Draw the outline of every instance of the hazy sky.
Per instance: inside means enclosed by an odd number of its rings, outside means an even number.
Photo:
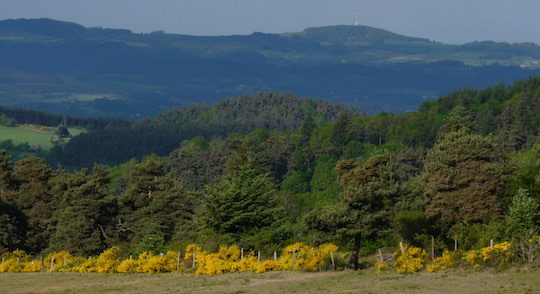
[[[147,32],[161,30],[171,33],[206,35],[248,34],[255,31],[273,33],[300,31],[307,27],[340,24],[353,24],[356,12],[362,24],[386,29],[402,34],[451,43],[462,43],[477,40],[488,40],[517,42],[532,41],[540,44],[540,0],[267,0],[263,1],[259,0],[0,0],[0,19],[13,18],[31,18],[44,17],[75,22],[88,26],[98,26],[114,28],[126,28],[138,32]]]

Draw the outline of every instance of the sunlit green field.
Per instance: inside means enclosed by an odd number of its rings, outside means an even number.
[[[47,132],[40,132],[33,130],[21,127],[6,127],[0,126],[0,141],[12,139],[15,144],[27,143],[32,146],[36,145],[40,145],[44,149],[48,149],[53,146],[51,140],[55,135]]]
[[[47,128],[42,130],[38,130],[37,127],[33,128],[33,127],[24,126],[14,127],[8,127],[0,126],[0,141],[12,140],[14,144],[28,143],[30,146],[40,145],[42,149],[46,150],[51,148],[53,144],[51,140],[57,136],[54,134],[55,128]],[[75,129],[70,128],[69,131],[71,135],[77,135],[82,131]]]
[[[243,273],[228,274],[213,276],[197,276],[189,274],[117,274],[69,273],[0,273],[0,293],[259,293],[408,293],[540,293],[540,270],[522,270],[512,269],[500,273],[494,272],[474,272],[424,273],[409,275],[393,274],[375,274],[372,270],[357,271],[311,273],[293,272],[268,272],[263,274]]]

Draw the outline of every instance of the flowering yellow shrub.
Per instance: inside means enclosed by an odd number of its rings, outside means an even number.
[[[149,254],[148,253],[147,258],[139,259],[138,268],[139,272],[146,273],[160,273],[173,272],[177,271],[178,257],[178,253],[176,252],[169,251],[165,256]]]
[[[23,250],[17,250],[9,253],[3,254],[4,262],[0,264],[0,272],[40,272],[43,268],[40,261],[31,260],[31,256],[27,255]]]
[[[115,272],[117,267],[120,262],[118,256],[120,252],[120,248],[115,246],[106,250],[102,253],[96,258],[89,258],[77,266],[73,267],[70,271],[81,272],[87,272],[110,273]]]
[[[276,271],[283,270],[283,268],[280,262],[279,261],[269,260],[263,260],[265,261],[258,262],[255,267],[255,273],[263,273],[269,271]]]
[[[24,272],[39,272],[43,270],[44,268],[40,261],[32,260],[34,261],[29,261],[24,263],[23,266],[24,266],[23,271]]]
[[[254,251],[244,255],[244,258],[239,261],[237,271],[240,272],[245,272],[256,271],[258,263],[257,259],[254,255]]]
[[[270,260],[258,261],[253,251],[245,253],[243,258],[241,258],[241,250],[237,245],[229,246],[222,246],[217,253],[199,252],[196,257],[197,269],[195,273],[201,275],[208,275],[219,274],[229,272],[237,272],[252,271],[259,273],[276,270],[289,270],[318,271],[325,261],[330,252],[337,252],[338,247],[332,244],[325,244],[315,248],[310,247],[303,243],[295,243],[284,248],[282,254],[278,260]]]
[[[430,272],[434,272],[450,268],[455,267],[460,254],[459,251],[455,252],[450,252],[452,251],[445,250],[442,255],[441,257],[437,257],[433,262],[433,263],[428,265],[427,267],[427,271]]]
[[[139,260],[127,259],[125,260],[124,260],[119,264],[117,268],[117,272],[122,273],[134,273],[139,272]]]
[[[9,259],[4,262],[0,264],[0,272],[22,272],[24,267],[24,266],[21,262],[17,262],[16,259]]]
[[[389,270],[389,266],[385,263],[384,263],[377,261],[374,266],[376,270],[376,273],[381,273],[387,270],[388,268]]]
[[[425,265],[429,260],[428,253],[423,249],[411,246],[408,246],[403,252],[399,250],[394,253],[395,263],[396,269],[398,273],[411,273],[419,271],[423,269]]]
[[[91,272],[95,272],[95,270],[97,263],[97,259],[91,257],[87,259],[80,264],[72,268],[71,271],[76,272],[84,273]]]
[[[59,251],[61,252],[52,253],[46,256],[43,261],[44,263],[44,267],[49,271],[67,271],[75,264],[81,262],[81,258],[75,257],[66,251]],[[51,261],[52,263],[52,269],[51,266]]]
[[[473,250],[469,251],[465,254],[464,259],[468,264],[473,266],[473,267],[477,268],[483,265],[492,266],[498,266],[503,265],[512,261],[515,257],[514,253],[510,251],[512,244],[509,242],[501,242],[503,243],[495,244],[492,249],[490,246],[483,248],[479,250]]]
[[[238,263],[240,260],[241,250],[238,246],[235,245],[231,246],[221,246],[217,253],[213,253],[201,252],[196,256],[197,268],[194,274],[203,275],[208,275],[219,274],[227,272],[236,272],[239,267]]]
[[[191,244],[187,246],[185,250],[185,254],[184,259],[187,260],[191,260],[193,256],[193,254],[197,255],[203,251],[201,247],[195,244]]]
[[[338,247],[332,244],[324,244],[316,248],[307,245],[303,243],[295,243],[285,248],[278,260],[267,260],[259,261],[254,251],[243,252],[237,245],[227,246],[221,246],[217,253],[204,252],[201,247],[193,244],[186,247],[185,253],[182,260],[179,252],[170,251],[165,254],[156,255],[149,252],[142,252],[137,259],[120,260],[120,248],[114,247],[106,250],[96,258],[85,258],[73,256],[67,251],[58,252],[47,255],[43,261],[31,260],[30,256],[21,251],[16,251],[3,256],[9,258],[0,264],[0,272],[35,272],[44,270],[54,271],[113,273],[117,272],[124,273],[158,273],[187,271],[186,263],[193,264],[193,257],[195,253],[195,274],[204,275],[209,275],[233,272],[245,272],[249,271],[260,273],[268,271],[287,270],[319,271],[324,264],[329,262],[330,253],[338,255]]]
[[[317,248],[310,247],[303,243],[299,242],[284,248],[282,256],[277,260],[281,263],[281,267],[285,270],[317,271],[321,268],[327,258],[330,254],[330,252],[337,253],[338,249],[336,245],[328,243],[322,245]]]

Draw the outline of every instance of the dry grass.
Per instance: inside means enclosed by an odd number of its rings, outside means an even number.
[[[511,269],[500,273],[492,272],[473,272],[423,273],[411,275],[388,274],[376,275],[372,271],[308,273],[294,272],[271,272],[263,274],[244,273],[213,276],[196,276],[188,274],[161,274],[157,275],[137,274],[116,274],[36,273],[0,274],[0,293],[255,293],[259,294],[266,293],[401,293],[540,293],[540,270]]]

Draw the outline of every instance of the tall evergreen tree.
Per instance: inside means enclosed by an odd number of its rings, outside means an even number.
[[[119,200],[120,209],[119,224],[118,228],[120,236],[125,240],[129,240],[135,243],[141,242],[146,234],[159,236],[166,241],[170,241],[175,236],[187,239],[191,236],[193,211],[193,205],[197,194],[184,189],[181,183],[166,175],[163,162],[159,158],[149,157],[132,168],[128,178],[128,188],[121,196]]]
[[[97,254],[109,246],[113,245],[116,241],[114,226],[114,216],[116,212],[116,208],[115,201],[109,196],[110,170],[107,166],[95,165],[91,175],[85,170],[69,176],[67,186],[58,205],[55,213],[52,218],[54,222],[54,229],[51,237],[50,248],[54,250],[68,250],[71,252],[82,254]]]
[[[28,230],[26,234],[26,244],[28,249],[32,252],[38,252],[46,248],[49,242],[49,223],[52,213],[48,182],[52,172],[42,159],[35,157],[29,157],[16,162],[13,172],[13,178],[18,188],[16,192],[10,193],[6,200],[14,204],[23,211],[28,218]]]
[[[16,206],[3,201],[0,197],[0,254],[18,249],[25,249],[25,235],[27,227],[26,217]]]
[[[338,152],[340,153],[347,142],[349,137],[350,125],[350,114],[346,111],[342,111],[338,116],[334,124],[333,129],[331,135],[331,139],[332,143]]]
[[[247,235],[253,235],[259,230],[269,227],[277,220],[274,197],[275,187],[269,175],[261,169],[253,153],[247,150],[239,151],[229,162],[227,174],[223,176],[219,184],[207,188],[203,210],[201,218],[206,227],[219,234],[233,236],[238,240]]]
[[[350,262],[350,268],[358,269],[358,260],[361,242],[384,234],[390,225],[389,213],[393,202],[397,199],[400,187],[392,156],[386,154],[369,159],[362,167],[350,160],[340,161],[336,168],[340,177],[340,184],[346,187],[340,196],[340,200],[338,204],[314,210],[306,218],[307,224],[310,228],[329,233],[335,237],[351,241],[353,252]]]
[[[503,187],[505,170],[503,165],[504,155],[498,150],[490,139],[473,133],[469,117],[465,113],[464,107],[457,107],[450,115],[442,129],[437,142],[427,155],[424,177],[425,181],[424,191],[430,199],[426,212],[428,216],[438,218],[441,224],[450,226],[458,222],[463,222],[467,224],[484,220],[495,219],[501,216],[501,206],[499,197]]]

